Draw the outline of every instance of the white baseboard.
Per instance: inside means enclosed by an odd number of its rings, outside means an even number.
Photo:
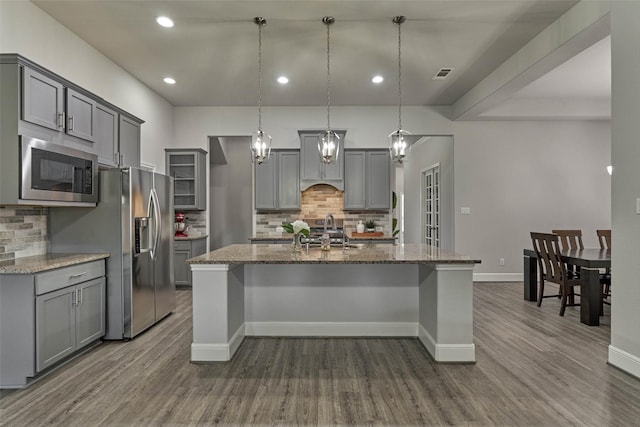
[[[608,363],[640,379],[640,357],[631,354],[615,347],[609,344],[608,359]]]
[[[524,279],[523,273],[473,273],[473,281],[476,282],[522,282]]]
[[[436,362],[476,363],[475,352],[475,346],[473,343],[469,344],[437,344],[433,338],[423,326],[419,325],[419,332],[418,337],[427,350]]]
[[[245,322],[245,334],[248,336],[394,336],[413,337],[417,336],[417,323],[407,322]]]
[[[245,328],[243,324],[232,337],[228,344],[213,344],[191,343],[191,362],[227,361],[231,359],[244,340],[245,334]]]

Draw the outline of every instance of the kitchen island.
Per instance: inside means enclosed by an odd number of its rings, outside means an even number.
[[[475,362],[475,348],[473,342],[473,300],[472,273],[477,260],[426,245],[358,244],[322,251],[318,247],[293,253],[290,244],[248,244],[228,246],[188,260],[193,276],[193,341],[191,347],[191,358],[193,362],[230,360],[246,336],[417,336],[437,362]]]

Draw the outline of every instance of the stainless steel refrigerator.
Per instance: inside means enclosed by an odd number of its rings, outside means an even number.
[[[105,339],[119,340],[133,338],[175,310],[175,285],[173,265],[173,177],[133,168],[102,170],[99,174],[99,202],[96,208],[50,208],[49,217],[50,253],[86,253],[107,252],[111,255],[107,260],[107,330]]]

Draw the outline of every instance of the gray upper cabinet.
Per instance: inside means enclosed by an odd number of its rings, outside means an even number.
[[[254,173],[255,181],[254,187],[255,195],[255,206],[256,210],[300,210],[300,181],[299,177],[300,165],[300,150],[272,150],[270,158],[261,164],[254,164],[255,174]]]
[[[140,167],[140,132],[141,122],[137,120],[121,114],[110,108],[99,103],[95,105],[95,133],[96,151],[98,156],[98,160],[101,165],[111,167]]]
[[[119,166],[118,131],[118,124],[119,120],[118,113],[114,110],[97,103],[95,114],[95,135],[98,160],[100,164],[113,167]]]
[[[128,167],[127,166],[139,168],[140,166],[140,132],[141,122],[130,117],[121,114],[119,118],[119,166],[122,167]]]
[[[300,179],[300,189],[303,191],[309,187],[316,184],[328,184],[333,186],[340,190],[344,190],[344,140],[346,131],[334,131],[339,135],[341,142],[340,151],[337,162],[330,164],[326,164],[321,161],[318,149],[318,135],[323,131],[299,131],[301,146]]]
[[[27,67],[23,67],[22,86],[22,120],[57,131],[63,131],[65,122],[64,113],[64,89],[61,83]]]
[[[66,88],[66,128],[67,134],[89,141],[95,141],[94,132],[94,118],[96,105],[96,101],[72,89]]]
[[[202,149],[165,149],[166,155],[166,167],[169,175],[174,178],[174,208],[177,210],[206,210],[206,151]]]
[[[388,150],[345,150],[345,177],[344,210],[388,210],[390,206],[390,195],[391,191],[390,180],[391,165]]]

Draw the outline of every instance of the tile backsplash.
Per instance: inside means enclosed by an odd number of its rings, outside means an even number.
[[[42,255],[47,253],[47,219],[48,209],[37,207],[0,207],[0,260],[5,260],[25,257],[35,255]]]
[[[310,187],[301,194],[301,206],[300,211],[280,212],[257,212],[256,217],[256,235],[274,233],[277,227],[284,222],[289,222],[299,219],[323,218],[330,213],[337,219],[343,219],[343,227],[349,231],[354,231],[358,220],[364,221],[371,219],[375,221],[379,227],[383,227],[384,234],[391,234],[391,216],[389,212],[353,211],[343,211],[344,202],[343,193],[329,185],[318,184]]]

